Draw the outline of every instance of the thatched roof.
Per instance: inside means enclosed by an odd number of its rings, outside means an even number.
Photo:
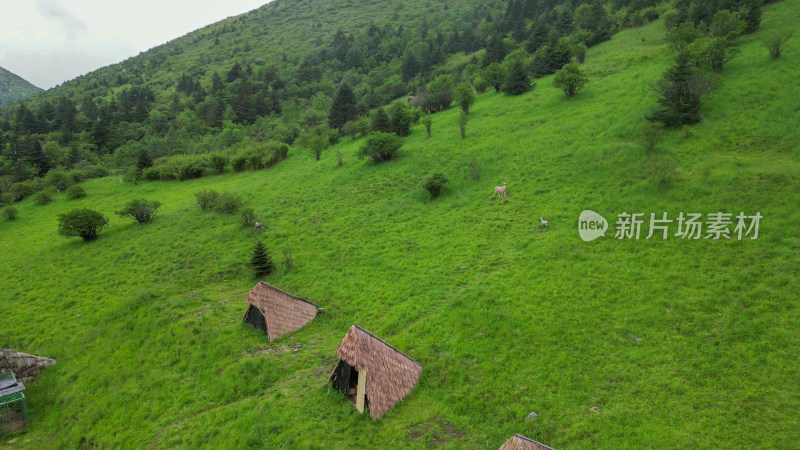
[[[550,447],[519,434],[516,435],[508,439],[500,448],[500,450],[555,450]]]
[[[56,363],[54,359],[17,352],[6,348],[0,348],[0,373],[7,372],[13,372],[18,380],[25,382],[32,382],[43,369]]]
[[[378,418],[409,394],[418,381],[423,367],[412,359],[377,337],[360,327],[353,325],[341,342],[336,351],[337,356],[359,371],[367,368],[365,393],[369,403],[369,411],[372,419]]]
[[[262,281],[255,285],[246,298],[248,302],[260,310],[264,317],[269,341],[271,341],[301,328],[315,317],[317,312],[317,306],[299,297],[293,295]]]

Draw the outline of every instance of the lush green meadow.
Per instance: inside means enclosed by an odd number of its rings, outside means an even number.
[[[782,59],[771,61],[759,42],[766,30],[791,29],[800,19],[799,2],[781,2],[766,8],[761,32],[739,38],[740,55],[726,66],[704,108],[704,123],[670,132],[651,154],[639,142],[639,130],[656,101],[647,84],[659,79],[672,60],[661,23],[619,33],[611,41],[590,49],[585,67],[591,82],[570,100],[546,78],[520,98],[491,93],[480,95],[471,111],[466,140],[460,139],[457,108],[433,116],[432,138],[418,125],[394,160],[378,166],[356,157],[363,140],[344,141],[326,150],[318,163],[304,150],[292,149],[287,159],[269,170],[212,176],[192,181],[127,183],[117,176],[85,182],[88,197],[71,201],[58,194],[48,206],[22,201],[16,221],[0,220],[0,343],[16,350],[53,357],[59,362],[27,387],[31,424],[27,433],[0,439],[9,448],[122,447],[496,448],[517,432],[557,448],[723,447],[792,448],[800,439],[800,334],[800,280],[798,121],[800,39],[791,40]],[[336,346],[351,324],[361,325],[417,360],[425,368],[416,390],[375,423],[327,386]],[[273,342],[241,322],[247,291],[257,282],[246,266],[255,237],[232,216],[201,212],[192,194],[205,188],[240,193],[266,226],[262,236],[279,268],[265,280],[325,308],[315,320],[294,335]],[[614,240],[616,215],[623,212],[712,213],[717,211],[763,215],[758,240],[644,240]],[[90,207],[112,218],[109,227],[92,243],[57,236],[57,215],[77,207]],[[154,223],[143,227],[113,214],[128,200],[142,197],[164,203]],[[602,213],[612,226],[606,238],[584,243],[577,234],[577,217],[584,208]],[[420,186],[427,175],[441,171],[451,180],[441,198],[431,201]],[[493,187],[508,181],[508,199],[490,200]],[[480,181],[470,180],[468,164],[474,156],[482,169]],[[292,248],[295,269],[284,269],[282,249]],[[540,414],[537,420],[523,421],[531,410]]]

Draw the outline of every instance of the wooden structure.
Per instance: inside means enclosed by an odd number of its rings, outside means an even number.
[[[500,448],[500,450],[555,450],[550,447],[541,443],[526,437],[520,434],[516,434],[507,440]]]
[[[255,285],[248,295],[247,299],[249,306],[243,317],[243,321],[249,323],[267,334],[269,342],[286,334],[297,330],[301,328],[315,317],[318,310],[317,306],[299,297],[293,295],[263,281]]]
[[[353,325],[341,342],[336,351],[339,361],[330,377],[330,381],[336,389],[345,394],[361,414],[367,408],[372,419],[379,418],[411,392],[419,380],[422,369],[421,365],[395,348],[358,326]]]
[[[54,359],[18,352],[5,348],[0,348],[0,373],[9,372],[13,372],[18,380],[25,382],[32,382],[43,369],[56,363]]]

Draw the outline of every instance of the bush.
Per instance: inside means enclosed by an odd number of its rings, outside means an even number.
[[[214,209],[217,200],[219,196],[218,192],[211,190],[204,190],[194,194],[200,207],[202,211],[210,211]]]
[[[662,158],[652,157],[646,164],[644,168],[645,172],[651,181],[653,181],[660,190],[668,190],[674,185],[678,178],[677,164]]]
[[[570,63],[557,72],[554,78],[554,85],[563,90],[568,98],[574,96],[576,92],[584,87],[588,79],[583,71],[574,63]]]
[[[52,196],[49,191],[45,190],[42,190],[35,194],[33,198],[34,198],[34,202],[40,205],[44,205],[50,203],[51,199],[52,201]]]
[[[5,217],[9,220],[13,220],[17,218],[18,213],[17,209],[13,207],[8,207],[4,209],[3,213]]]
[[[86,191],[79,185],[75,184],[75,185],[70,186],[67,190],[65,194],[67,198],[72,200],[82,198],[86,196]]]
[[[439,197],[444,187],[448,180],[443,174],[439,173],[435,173],[428,178],[423,185],[424,189],[428,192],[431,198],[435,198]]]
[[[467,114],[463,111],[462,111],[460,115],[459,119],[460,133],[463,140],[466,136],[467,125],[469,121],[469,118]]]
[[[390,160],[403,143],[400,137],[392,133],[374,132],[368,136],[366,144],[361,150],[361,155],[368,156],[376,163],[378,163]]]
[[[786,42],[793,36],[793,32],[789,31],[788,32],[778,33],[774,33],[766,37],[763,42],[764,47],[767,48],[772,59],[778,59],[783,52],[783,48]]]
[[[108,224],[108,219],[98,212],[88,209],[77,209],[58,216],[59,224],[58,233],[66,238],[77,237],[81,237],[84,241],[88,241],[96,239],[102,229],[106,228]]]
[[[421,119],[421,123],[425,126],[427,134],[427,137],[430,138],[431,134],[432,119],[428,114]]]
[[[272,259],[262,241],[257,241],[254,247],[250,262],[250,265],[256,277],[262,277],[270,274],[274,270],[274,266]]]
[[[237,194],[226,192],[219,195],[216,199],[213,208],[215,212],[223,214],[233,214],[240,210],[243,205],[242,199]]]
[[[245,228],[252,228],[255,226],[256,218],[254,210],[251,208],[246,208],[241,211],[240,218],[241,225]]]
[[[486,67],[483,71],[483,77],[489,85],[493,86],[496,92],[500,91],[505,81],[507,74],[506,70],[504,66],[496,62],[495,62]]]
[[[233,157],[232,160],[232,166],[234,173],[238,173],[243,171],[246,167],[249,159],[247,155],[241,154]]]
[[[480,77],[479,77],[474,81],[473,86],[478,94],[483,94],[488,89],[489,85],[489,84],[484,78]]]
[[[575,57],[577,62],[580,64],[584,63],[587,51],[587,46],[583,43],[579,43],[572,47],[572,51]]]
[[[51,186],[55,188],[59,192],[66,189],[74,183],[73,178],[71,174],[65,171],[61,170],[50,170],[45,177],[44,181],[47,186]]]
[[[643,124],[642,129],[642,143],[646,150],[652,151],[661,139],[662,128],[663,128],[662,124],[657,122],[647,123]]]
[[[34,194],[43,188],[43,184],[41,179],[38,178],[29,180],[12,184],[9,190],[9,192],[14,201],[20,201],[26,197]]]
[[[157,210],[161,205],[161,203],[157,201],[149,201],[145,199],[135,199],[126,203],[123,209],[117,212],[118,215],[122,217],[129,217],[141,224],[145,224],[149,223],[154,219]]]
[[[131,167],[124,171],[123,177],[123,181],[127,182],[131,182],[137,184],[139,180],[144,180],[143,171],[137,167]]]
[[[212,169],[218,174],[223,174],[225,168],[229,162],[228,156],[222,153],[217,152],[209,155],[209,162]]]
[[[464,113],[468,115],[470,107],[474,104],[475,98],[472,86],[468,83],[459,83],[455,88],[453,92],[453,96],[455,101],[459,106]]]
[[[481,172],[481,168],[480,164],[474,156],[470,160],[468,167],[469,169],[469,173],[471,180],[476,181],[480,180]]]

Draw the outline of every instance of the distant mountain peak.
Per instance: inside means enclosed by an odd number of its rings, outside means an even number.
[[[0,106],[15,103],[31,97],[43,90],[5,68],[0,67]]]

